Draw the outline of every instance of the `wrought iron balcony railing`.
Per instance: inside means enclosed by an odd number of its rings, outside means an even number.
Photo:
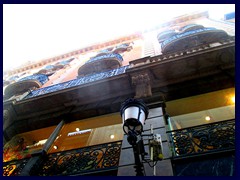
[[[7,80],[11,82],[12,81],[16,81],[19,77],[20,76],[16,75],[11,77]]]
[[[86,76],[80,78],[65,82],[42,88],[32,91],[30,91],[32,92],[23,99],[26,99],[42,95],[49,93],[55,92],[61,90],[74,87],[85,84],[95,81],[101,80],[107,78],[125,73],[126,69],[130,66],[126,66],[119,68],[95,74]]]
[[[90,63],[101,60],[110,59],[115,59],[121,62],[123,61],[123,59],[121,55],[116,53],[109,53],[111,54],[106,54],[94,57],[87,61],[86,64],[89,63]]]
[[[53,65],[48,65],[42,69],[50,70],[55,68],[55,66]]]
[[[128,48],[129,46],[129,45],[125,43],[126,44],[121,44],[115,47],[115,49],[122,48]]]
[[[201,45],[205,45],[220,41],[229,37],[227,33],[225,31],[216,29],[214,28],[204,28],[200,29],[192,30],[178,34],[166,39],[167,40],[163,41],[161,45],[162,53],[167,53],[174,52],[186,49],[186,48],[193,47]]]
[[[16,82],[10,84],[5,88],[4,93],[4,98],[7,99],[8,99],[14,96],[14,95],[16,96],[22,94],[26,92],[30,89],[36,88],[40,88],[42,85],[48,81],[48,79],[47,75],[41,74],[34,74],[36,75],[31,75],[20,79]]]
[[[132,46],[128,43],[123,43],[125,44],[121,44],[115,47],[116,48],[112,51],[115,53],[122,53],[126,51],[130,51],[132,48]]]
[[[162,48],[168,44],[178,39],[180,39],[186,37],[190,35],[198,34],[199,33],[206,32],[217,31],[216,28],[202,28],[204,29],[200,29],[189,31],[175,35],[170,38],[166,40],[162,43]]]
[[[37,74],[29,76],[19,79],[18,82],[22,81],[31,80],[38,80],[42,85],[46,83],[48,80],[48,76],[43,74]]]
[[[88,173],[106,171],[116,169],[118,168],[119,159],[120,155],[121,147],[121,141],[116,142],[88,147],[67,151],[51,154],[48,155],[46,159],[43,159],[36,163],[31,170],[30,175],[39,176],[49,176],[72,175],[79,175]]]
[[[110,53],[112,52],[107,49],[102,49],[104,50],[100,50],[96,56],[96,57],[102,55],[104,55]]]
[[[204,26],[196,24],[191,24],[187,25],[181,28],[180,31],[185,32],[193,30],[201,29],[205,27]]]
[[[173,156],[174,157],[179,157],[196,155],[198,154],[216,152],[230,150],[235,150],[235,120],[228,120],[220,122],[197,126],[176,130],[166,132],[169,134]]]
[[[173,30],[168,30],[163,32],[162,32],[157,35],[157,38],[159,42],[161,42],[165,40],[167,38],[169,38],[177,34],[178,33]]]
[[[3,164],[3,176],[19,176],[21,173],[23,169],[29,160],[29,158],[20,160],[15,161],[5,162]]]
[[[123,59],[121,55],[116,53],[111,53],[105,54],[107,53],[101,53],[103,54],[99,54],[96,56],[87,61],[85,64],[78,69],[78,73],[79,77],[85,76],[87,75],[94,74],[102,72],[109,70],[115,69],[121,67]]]

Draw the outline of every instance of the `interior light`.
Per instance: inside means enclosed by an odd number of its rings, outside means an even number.
[[[231,99],[231,101],[234,105],[235,103],[235,96],[232,96]]]
[[[80,131],[80,129],[78,128],[76,128],[76,131]]]
[[[58,146],[54,145],[53,147],[54,149],[58,149]]]
[[[206,116],[205,119],[206,121],[210,121],[211,119],[211,117],[210,116]]]
[[[115,136],[113,134],[109,136],[111,137],[109,138],[114,139]]]

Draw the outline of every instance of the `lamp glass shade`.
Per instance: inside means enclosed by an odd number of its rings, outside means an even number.
[[[123,129],[126,134],[128,134],[129,130],[133,131],[138,134],[142,134],[140,133],[143,132],[143,126],[148,115],[148,109],[147,107],[142,100],[139,100],[131,98],[123,102],[121,107],[120,112],[122,118],[123,124]]]
[[[140,133],[141,131],[142,133],[143,126],[146,119],[146,117],[145,112],[139,107],[131,106],[127,108],[123,111],[122,119],[124,127],[124,132],[127,133],[128,133],[129,129],[135,130],[136,131]]]

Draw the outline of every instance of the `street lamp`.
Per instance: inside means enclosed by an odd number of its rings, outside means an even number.
[[[156,170],[155,168],[156,162],[163,159],[162,145],[161,136],[160,134],[153,134],[153,129],[152,125],[150,125],[151,129],[151,134],[142,134],[143,132],[143,125],[144,125],[149,113],[148,107],[146,105],[142,100],[132,99],[134,98],[129,98],[123,102],[120,109],[120,113],[122,118],[123,126],[123,130],[126,135],[127,135],[127,139],[130,145],[132,145],[133,150],[134,154],[135,162],[136,175],[139,176],[144,176],[144,169],[142,161],[147,162],[150,166],[154,168],[154,175],[156,174]],[[149,154],[145,152],[143,141],[143,136],[147,136],[150,137],[148,144],[149,148],[150,159],[146,159],[145,155]],[[153,162],[153,166],[150,165],[150,162]]]
[[[127,135],[127,139],[130,145],[132,145],[135,159],[136,176],[142,176],[144,175],[143,171],[144,171],[143,165],[140,159],[140,158],[144,159],[144,156],[146,153],[144,149],[143,141],[141,135],[143,131],[143,125],[144,125],[149,113],[148,109],[144,102],[141,100],[130,98],[123,102],[121,106],[120,113],[122,118],[123,124],[123,130]]]

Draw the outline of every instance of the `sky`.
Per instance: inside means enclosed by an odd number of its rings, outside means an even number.
[[[91,4],[3,4],[3,70],[11,70],[25,63],[37,61],[48,58],[79,49],[92,44],[108,40],[125,35],[145,30],[170,19],[178,16],[196,11],[209,11],[209,17],[216,19],[222,19],[226,13],[235,12],[235,4],[145,4],[99,4],[95,5]]]

